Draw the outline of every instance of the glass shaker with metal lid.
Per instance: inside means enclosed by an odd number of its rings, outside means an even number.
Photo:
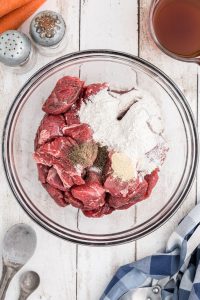
[[[49,56],[54,55],[60,52],[64,49],[65,45],[65,41],[66,27],[65,21],[59,13],[48,10],[40,12],[33,18],[33,19],[30,25],[30,35],[36,46],[41,54]]]
[[[7,66],[12,67],[12,70],[22,73],[29,71],[32,68],[36,61],[36,53],[32,44],[28,36],[21,32],[16,30],[8,30],[0,35],[0,62]]]

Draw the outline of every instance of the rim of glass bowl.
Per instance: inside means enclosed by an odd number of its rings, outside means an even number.
[[[144,60],[135,56],[122,52],[107,50],[87,50],[73,53],[63,56],[49,63],[36,72],[23,86],[15,98],[6,118],[3,133],[2,153],[4,169],[8,182],[13,193],[19,204],[34,221],[49,232],[68,241],[84,245],[101,246],[108,246],[126,243],[141,238],[155,230],[165,223],[177,210],[186,197],[192,185],[194,179],[198,161],[198,136],[192,111],[185,97],[173,81],[164,73],[155,66]],[[185,119],[184,125],[186,133],[191,137],[187,139],[187,147],[189,147],[191,161],[186,160],[185,170],[189,173],[185,176],[184,172],[180,182],[185,181],[183,187],[178,186],[167,205],[162,209],[163,213],[159,216],[160,211],[149,220],[131,229],[116,233],[108,234],[88,234],[68,229],[54,222],[44,215],[35,207],[33,203],[29,204],[23,196],[23,191],[21,190],[20,183],[16,181],[17,176],[11,162],[12,158],[12,134],[14,131],[16,118],[20,112],[20,105],[23,106],[23,101],[31,88],[36,88],[38,83],[42,77],[56,68],[68,63],[75,63],[81,59],[87,60],[92,59],[101,59],[118,60],[130,65],[134,63],[134,67],[138,67],[140,71],[153,75],[155,80],[169,93],[176,99],[175,104],[180,113],[179,105],[182,111],[181,117]],[[177,201],[173,203],[172,199],[179,192]]]

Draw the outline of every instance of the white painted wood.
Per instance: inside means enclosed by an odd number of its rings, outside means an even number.
[[[159,50],[152,40],[148,30],[148,12],[150,4],[150,1],[146,0],[140,0],[140,56],[150,62],[154,64],[162,70],[167,74],[177,83],[179,87],[185,95],[193,111],[195,118],[197,118],[197,65],[193,64],[184,63],[173,59],[167,56]],[[167,239],[170,235],[177,224],[188,212],[195,204],[196,200],[196,180],[190,193],[184,203],[175,215],[163,226],[150,235],[136,242],[137,259],[141,258],[145,256],[153,253],[159,249],[163,249],[165,245]],[[137,214],[145,213],[140,206],[138,204]],[[176,119],[171,121],[176,122]]]
[[[0,242],[6,230],[12,225],[19,222],[24,222],[30,224],[37,231],[38,243],[37,250],[34,256],[12,282],[6,298],[8,300],[17,299],[19,288],[19,276],[23,271],[32,269],[39,272],[41,279],[41,283],[37,291],[30,296],[30,300],[57,300],[76,299],[76,245],[71,244],[61,240],[49,234],[31,221],[25,213],[19,206],[13,196],[9,188],[3,172],[2,164],[0,161],[1,200],[0,203]],[[11,69],[4,67],[0,64],[0,131],[2,134],[3,123],[9,107],[18,91],[26,80],[39,68],[54,58],[50,57],[45,57],[38,55],[36,65],[29,73],[16,76]],[[66,22],[68,35],[67,38],[68,42],[65,50],[59,55],[79,50],[79,0],[68,1],[62,0],[49,0],[42,6],[40,10],[46,9],[50,9],[61,12]],[[29,20],[22,26],[22,31],[28,32],[28,28]],[[1,242],[0,243],[1,250]]]
[[[119,266],[127,264],[135,259],[135,247],[134,243],[129,243],[129,244],[106,248],[87,248],[79,246],[78,249],[78,266],[77,271],[78,271],[77,294],[77,299],[80,300],[84,299],[85,300],[89,299],[92,300],[98,300],[106,286],[114,274],[117,270]]]
[[[128,51],[129,53],[137,55],[138,49],[138,43],[137,24],[138,20],[137,15],[137,1],[127,0],[100,0],[102,1],[94,0],[82,0],[81,13],[81,39],[80,44],[81,50],[94,48],[99,49],[109,49],[123,51]]]
[[[32,269],[38,271],[41,277],[41,284],[38,290],[31,296],[29,300],[98,300],[101,293],[111,277],[119,266],[150,254],[163,248],[167,239],[180,219],[187,213],[194,204],[196,199],[196,187],[195,183],[186,201],[174,216],[162,227],[150,235],[134,243],[108,248],[97,248],[76,246],[53,237],[33,223],[17,204],[9,188],[3,173],[2,163],[0,162],[1,199],[0,206],[0,242],[6,230],[12,225],[18,222],[26,222],[35,228],[38,238],[38,244],[37,251],[34,256],[22,271]],[[137,55],[139,50],[140,56],[158,66],[177,82],[179,86],[185,94],[191,106],[196,118],[197,114],[197,66],[175,61],[160,52],[152,42],[147,32],[147,16],[150,0],[140,0],[140,40],[138,48],[138,15],[137,0],[61,0],[48,0],[41,9],[52,9],[61,12],[65,19],[67,26],[67,45],[62,54],[79,50],[79,15],[81,11],[80,49],[107,48],[124,51]],[[25,75],[17,76],[9,69],[0,65],[0,132],[2,132],[4,119],[11,103],[18,90],[34,71],[52,59],[52,57],[43,57],[39,55],[35,67]],[[19,274],[13,281],[7,295],[6,300],[17,299]],[[127,219],[135,222],[135,214],[133,220],[129,216],[133,213],[127,210]],[[28,32],[28,21],[22,27],[23,32]],[[137,215],[145,212],[138,206]],[[124,222],[123,218],[119,217],[118,222]],[[81,10],[79,6],[81,1]]]

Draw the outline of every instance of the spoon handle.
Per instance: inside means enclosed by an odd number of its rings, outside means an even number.
[[[18,270],[15,269],[11,267],[7,266],[3,263],[3,268],[2,277],[0,283],[0,300],[4,300],[5,298],[8,287],[12,279]]]
[[[19,300],[26,300],[28,298],[29,294],[26,293],[22,290],[21,289],[20,295],[18,299]]]

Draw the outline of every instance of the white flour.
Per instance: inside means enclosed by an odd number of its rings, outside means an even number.
[[[111,149],[114,149],[115,152],[122,153],[130,158],[136,171],[144,175],[151,173],[155,168],[160,167],[161,161],[157,158],[152,160],[150,151],[158,145],[164,144],[164,141],[161,135],[164,129],[160,110],[154,98],[150,94],[145,91],[133,90],[127,93],[121,95],[116,93],[110,92],[105,89],[95,95],[90,97],[86,104],[82,104],[79,114],[81,122],[89,124],[94,132],[93,136],[95,141],[107,146]],[[129,108],[127,112],[124,115],[122,114]],[[121,115],[122,119],[118,120]]]

